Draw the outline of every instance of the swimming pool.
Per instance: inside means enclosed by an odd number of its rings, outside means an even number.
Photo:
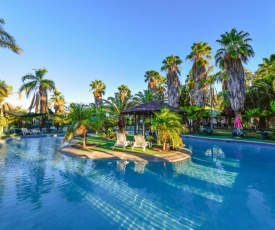
[[[262,146],[251,144],[241,144],[195,139],[184,139],[185,145],[193,150],[192,159],[183,162],[173,163],[150,163],[146,164],[122,161],[96,161],[66,157],[58,152],[61,144],[61,139],[57,137],[35,138],[15,139],[10,141],[0,149],[0,229],[273,229],[275,222],[275,154],[274,147]]]

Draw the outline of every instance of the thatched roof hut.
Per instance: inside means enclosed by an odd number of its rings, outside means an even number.
[[[122,114],[141,115],[151,115],[155,112],[157,112],[161,110],[164,107],[169,109],[180,114],[186,114],[186,112],[180,109],[169,105],[169,104],[158,101],[150,101],[131,108],[125,110],[120,113]]]
[[[134,134],[136,134],[137,133],[136,126],[140,123],[140,117],[142,116],[143,119],[152,115],[154,115],[154,112],[156,112],[160,111],[163,107],[168,108],[168,109],[183,115],[187,113],[186,112],[180,109],[169,105],[169,104],[158,101],[150,101],[131,108],[125,110],[120,113],[123,114],[134,115]],[[145,124],[146,123],[142,122],[142,132],[143,136],[145,132]],[[138,125],[138,133],[141,133],[140,132],[140,126]],[[138,121],[137,123],[136,115],[138,117]]]

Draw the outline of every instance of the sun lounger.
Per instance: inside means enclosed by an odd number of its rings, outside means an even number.
[[[30,130],[26,128],[21,128],[21,131],[23,135],[32,134],[31,130]]]
[[[30,132],[31,130],[32,134],[36,134],[34,135],[39,134],[42,132],[38,129],[31,129]]]
[[[127,141],[126,136],[124,133],[120,133],[118,132],[116,133],[117,139],[117,140],[112,148],[113,150],[115,147],[116,146],[124,147],[122,148],[125,149],[125,147],[131,145],[132,142],[131,141]]]
[[[148,145],[150,148],[150,142],[144,140],[146,139],[141,135],[135,135],[134,138],[134,142],[132,148],[133,151],[135,147],[139,147],[143,148],[144,153],[146,148]]]

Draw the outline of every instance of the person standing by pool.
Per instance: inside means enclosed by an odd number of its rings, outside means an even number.
[[[236,128],[237,132],[237,136],[239,137],[243,134],[241,121],[238,115],[237,115],[234,122],[234,128]]]

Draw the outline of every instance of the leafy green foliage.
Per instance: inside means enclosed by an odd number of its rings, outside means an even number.
[[[242,60],[245,63],[247,63],[249,57],[254,57],[254,52],[252,48],[248,43],[249,42],[253,40],[249,37],[249,33],[247,33],[243,31],[238,32],[234,27],[230,32],[224,32],[226,33],[221,35],[220,34],[221,38],[220,40],[216,40],[220,45],[222,48],[218,50],[215,56],[216,64],[216,65],[220,66],[224,66],[224,62],[226,62],[228,58],[232,58],[234,59],[238,58]]]
[[[151,124],[151,128],[158,133],[158,137],[161,141],[163,145],[163,149],[165,152],[166,147],[166,143],[169,141],[173,148],[180,148],[183,146],[182,139],[180,135],[183,132],[187,132],[187,130],[185,126],[181,124],[181,117],[177,114],[173,112],[166,108],[162,108],[160,112],[156,112],[154,117],[147,119],[146,122]]]
[[[270,104],[271,110],[275,115],[275,101],[271,101]]]
[[[161,68],[162,71],[167,71],[168,69],[169,73],[171,71],[176,71],[176,73],[180,75],[180,72],[179,65],[183,64],[182,63],[182,61],[179,56],[169,55],[171,56],[166,57],[166,59],[162,61],[163,65]]]
[[[248,109],[245,113],[245,116],[249,118],[255,118],[260,116],[261,112],[260,113],[260,108],[256,108],[252,109]]]
[[[191,119],[196,120],[197,118],[204,117],[210,117],[210,115],[209,111],[205,110],[205,108],[195,105],[193,106],[189,106],[181,107],[181,109],[187,112],[187,119]]]
[[[163,101],[163,96],[161,94],[155,93],[149,90],[144,90],[142,93],[141,91],[134,95],[133,100],[137,105],[140,104],[148,102],[154,100],[159,101]]]
[[[86,144],[86,137],[88,129],[97,130],[101,128],[100,122],[99,122],[95,120],[91,119],[91,117],[93,113],[91,106],[83,104],[76,104],[72,103],[70,106],[71,111],[70,112],[68,116],[68,118],[71,122],[71,124],[67,130],[65,134],[65,136],[64,140],[66,141],[70,140],[73,136],[75,134],[83,138],[83,145],[85,148]]]
[[[105,105],[107,110],[112,114],[113,118],[118,126],[120,132],[125,132],[125,125],[126,121],[125,120],[125,116],[120,114],[122,111],[134,106],[136,102],[129,97],[126,97],[123,101],[121,98],[119,94],[120,93],[115,93],[115,96],[113,97],[108,97],[107,100],[104,100],[104,105]]]
[[[23,76],[22,79],[23,85],[19,88],[19,92],[21,92],[25,91],[27,99],[29,97],[31,93],[34,93],[33,96],[31,104],[28,109],[30,111],[34,108],[35,108],[35,112],[38,112],[43,113],[48,112],[48,91],[56,90],[54,81],[45,78],[46,73],[48,72],[46,68],[41,68],[43,69],[37,69],[36,68],[34,76],[33,74],[28,74]]]
[[[19,54],[23,53],[22,49],[17,45],[15,40],[13,36],[12,36],[4,30],[3,26],[5,23],[4,19],[0,18],[0,47],[7,48],[18,54]]]
[[[129,88],[127,87],[129,86],[123,85],[122,85],[118,87],[119,93],[122,101],[126,100],[124,99],[131,96],[131,92]]]
[[[211,55],[212,49],[209,45],[209,44],[204,42],[201,42],[197,43],[193,43],[193,45],[191,48],[192,50],[190,54],[188,55],[187,55],[186,59],[192,60],[194,63],[196,65],[200,67],[204,66],[208,66],[210,64],[209,61],[210,60],[212,59]]]

